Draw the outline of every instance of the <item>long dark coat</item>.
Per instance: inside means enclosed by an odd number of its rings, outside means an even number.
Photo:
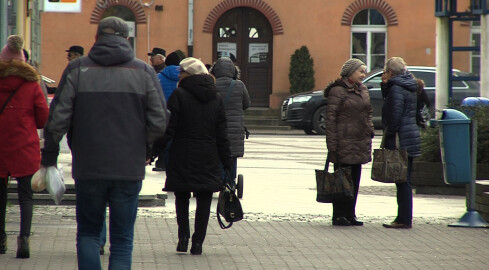
[[[167,177],[164,191],[209,191],[216,192],[222,188],[221,169],[221,163],[230,168],[232,161],[229,146],[229,141],[226,136],[226,122],[225,113],[221,98],[217,94],[213,77],[209,75],[192,75],[181,80],[178,87],[172,94],[168,102],[168,107],[171,112],[170,123],[166,135],[173,139],[170,151],[169,164],[166,169]]]
[[[421,155],[420,142],[420,134],[419,129],[416,123],[417,105],[417,96],[416,92],[418,88],[416,81],[410,73],[399,75],[392,78],[386,83],[381,83],[382,92],[384,99],[384,105],[382,111],[382,117],[385,133],[384,144],[387,149],[396,149],[396,138],[398,133],[400,148],[406,150],[409,156],[414,157]]]
[[[374,130],[372,120],[372,109],[368,89],[363,85],[357,85],[348,81],[345,77],[342,79],[338,79],[327,87],[324,94],[328,101],[328,105],[326,111],[326,139],[330,160],[335,163],[339,162],[345,164],[363,164],[371,161],[371,146]]]
[[[225,103],[224,105],[226,114],[228,133],[228,138],[230,141],[231,152],[233,157],[242,157],[244,153],[245,126],[244,117],[244,111],[249,107],[250,99],[247,89],[243,82],[239,80],[235,80],[235,85],[229,95],[227,101],[225,100],[229,88],[234,76],[235,76],[236,70],[234,63],[228,58],[219,58],[217,61],[212,70],[213,73],[216,78],[216,88]]]

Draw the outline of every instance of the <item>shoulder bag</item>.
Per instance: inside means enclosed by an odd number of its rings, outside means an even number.
[[[384,143],[385,133],[382,138],[380,149],[374,149],[371,176],[372,180],[384,183],[402,183],[407,181],[407,170],[408,158],[407,151],[397,146],[398,149],[393,150],[384,148]],[[397,141],[397,135],[396,137],[396,143]]]
[[[326,161],[324,170],[315,170],[316,177],[317,191],[317,196],[316,201],[322,203],[331,203],[336,200],[346,200],[354,198],[353,189],[353,185],[352,181],[351,172],[349,168],[341,167],[341,163],[338,163],[338,168],[332,173],[328,172],[329,166],[329,154]]]
[[[243,211],[239,200],[236,194],[236,190],[234,180],[232,180],[228,171],[224,174],[226,175],[225,183],[223,189],[220,191],[218,201],[216,212],[219,225],[222,229],[226,229],[231,227],[233,223],[239,221],[243,219]],[[228,225],[225,225],[220,216],[224,217],[225,221],[229,223]]]

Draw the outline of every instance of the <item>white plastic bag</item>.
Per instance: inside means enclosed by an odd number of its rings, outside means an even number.
[[[41,167],[33,176],[31,180],[31,189],[35,192],[39,192],[43,191],[46,187],[46,169],[45,167]]]
[[[59,204],[66,190],[66,188],[64,182],[62,168],[59,169],[53,166],[51,166],[46,168],[46,187],[49,193],[56,204]]]

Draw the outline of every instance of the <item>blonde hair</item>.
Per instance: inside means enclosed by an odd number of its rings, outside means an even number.
[[[395,75],[403,74],[407,72],[407,66],[404,60],[400,57],[392,57],[388,59],[385,64],[384,69],[385,72],[392,72],[394,76]]]

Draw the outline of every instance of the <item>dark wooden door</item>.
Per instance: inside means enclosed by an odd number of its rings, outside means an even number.
[[[241,71],[241,79],[245,84],[250,95],[252,106],[257,107],[268,107],[272,86],[273,35],[271,27],[265,16],[255,9],[247,8],[235,8],[223,14],[216,24],[213,37],[213,57],[214,61],[223,56],[229,57],[235,61]]]

